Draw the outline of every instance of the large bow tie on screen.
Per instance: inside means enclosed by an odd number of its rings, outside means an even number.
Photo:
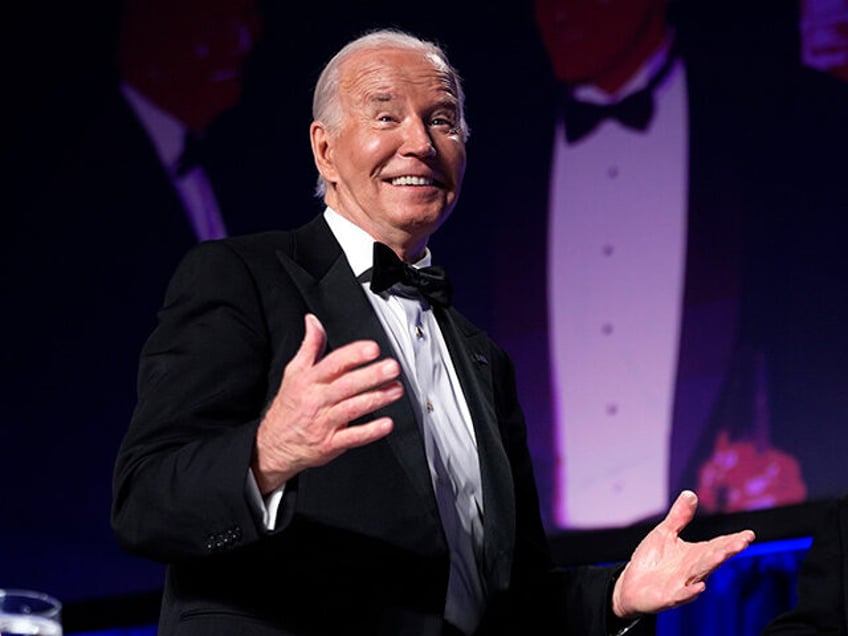
[[[432,266],[421,268],[415,268],[401,261],[392,249],[381,243],[375,241],[373,253],[373,267],[362,274],[358,279],[363,282],[370,281],[370,287],[373,292],[380,293],[387,290],[396,284],[415,289],[427,300],[432,304],[444,306],[450,305],[451,297],[451,287],[444,268],[437,266]]]
[[[562,115],[565,125],[566,140],[569,144],[578,141],[590,133],[605,119],[615,119],[623,125],[634,130],[645,131],[649,125],[654,113],[654,100],[653,91],[665,78],[676,60],[676,56],[672,50],[663,65],[650,80],[645,87],[617,102],[608,104],[601,104],[581,101],[576,99],[568,92],[563,96],[562,107]]]
[[[614,119],[634,130],[644,131],[648,126],[653,115],[654,108],[653,95],[644,89],[616,103],[610,104],[597,104],[579,101],[570,97],[566,98],[563,107],[563,115],[565,122],[566,139],[570,144],[578,141],[590,133],[605,119]]]

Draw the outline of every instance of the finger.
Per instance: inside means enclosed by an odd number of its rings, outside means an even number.
[[[712,546],[714,551],[716,563],[715,567],[745,550],[753,541],[755,537],[754,533],[749,530],[745,530],[729,535],[724,535],[713,539],[709,542]]]
[[[755,540],[756,536],[754,532],[750,530],[744,530],[730,535],[726,535],[725,539],[726,543],[726,549],[733,555],[737,554],[745,549]]]
[[[675,501],[662,523],[668,527],[674,534],[679,535],[686,526],[691,522],[694,517],[697,507],[698,500],[696,494],[690,490],[683,490]]]
[[[332,421],[341,423],[342,427],[347,426],[348,423],[375,411],[399,399],[403,394],[403,385],[399,382],[392,382],[368,391],[360,393],[340,402],[333,407],[329,416]]]
[[[350,370],[377,358],[380,352],[377,344],[372,341],[357,341],[339,348],[324,356],[327,342],[326,331],[319,319],[312,313],[305,315],[305,331],[304,338],[298,351],[292,359],[289,365],[297,371],[302,371],[316,366],[314,380],[321,383],[328,383]]]
[[[716,537],[705,543],[701,544],[700,558],[696,558],[696,564],[686,582],[687,585],[697,581],[703,581],[725,562],[740,553],[749,546],[755,537],[753,531],[746,530],[729,535],[724,535]]]
[[[397,379],[400,374],[400,366],[396,360],[389,358],[349,371],[339,377],[328,386],[328,398],[331,403],[340,403],[352,397],[384,385]]]
[[[389,434],[393,429],[393,422],[391,418],[383,417],[365,424],[348,427],[337,432],[334,439],[334,445],[339,451],[343,451],[369,444],[382,438]]]
[[[380,349],[376,342],[368,340],[363,340],[350,343],[330,352],[315,365],[315,380],[327,384],[335,381],[347,373],[378,358],[380,354]]]
[[[316,364],[323,354],[326,344],[326,331],[318,318],[312,314],[307,313],[304,319],[305,331],[303,340],[297,352],[289,364],[296,369],[301,369],[308,368]]]
[[[706,587],[706,583],[702,580],[699,580],[688,583],[675,595],[672,603],[672,607],[677,607],[694,601],[696,597],[705,591]]]

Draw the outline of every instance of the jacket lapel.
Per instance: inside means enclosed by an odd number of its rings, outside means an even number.
[[[372,340],[377,342],[384,356],[393,355],[393,349],[372,307],[354,276],[342,251],[322,217],[318,218],[295,232],[291,255],[278,250],[278,258],[301,293],[309,309],[320,319],[326,330],[328,339],[327,348],[332,350],[357,340]],[[437,510],[422,439],[418,430],[411,402],[408,381],[404,376],[403,380],[407,390],[403,398],[376,412],[374,416],[388,416],[395,422],[394,430],[386,439],[397,460],[406,472],[416,491],[438,519]]]
[[[477,442],[483,491],[484,523],[484,560],[482,572],[489,594],[508,588],[511,575],[515,538],[515,526],[516,512],[513,480],[509,468],[510,464],[503,445],[494,404],[494,390],[491,365],[486,353],[490,348],[485,334],[452,311],[436,308],[436,315],[446,342],[473,420]]]

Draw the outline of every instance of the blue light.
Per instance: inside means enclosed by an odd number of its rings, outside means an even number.
[[[753,544],[740,554],[735,556],[734,559],[746,558],[774,554],[809,550],[812,544],[812,537],[801,537],[792,539],[779,540]]]

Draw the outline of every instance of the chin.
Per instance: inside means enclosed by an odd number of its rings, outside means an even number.
[[[410,207],[400,208],[399,213],[395,219],[395,223],[396,227],[400,228],[412,236],[430,235],[440,226],[446,215],[443,210],[415,210]]]
[[[397,201],[393,207],[396,211],[395,215],[397,220],[401,225],[410,224],[419,225],[434,222],[444,215],[446,207],[443,202],[424,202],[406,199],[406,200]]]

